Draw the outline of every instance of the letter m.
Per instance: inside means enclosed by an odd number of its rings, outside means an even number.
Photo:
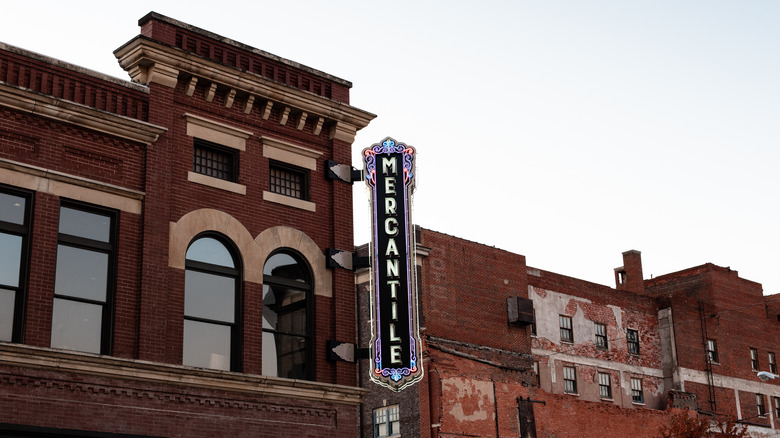
[[[397,157],[382,157],[382,167],[384,175],[395,175],[397,172]]]

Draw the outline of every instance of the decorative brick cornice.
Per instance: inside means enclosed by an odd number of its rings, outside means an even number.
[[[186,74],[188,87],[194,84],[189,76],[197,77],[198,84],[201,80],[220,85],[232,91],[236,90],[252,96],[256,96],[282,106],[293,108],[306,113],[308,118],[322,117],[338,123],[338,136],[350,141],[354,136],[354,132],[368,125],[375,115],[343,103],[294,88],[267,78],[206,59],[178,48],[167,45],[143,36],[138,36],[114,52],[122,68],[128,72],[134,82],[145,84],[153,82],[172,87],[177,83],[171,79],[177,75],[181,79]]]
[[[153,144],[161,134],[167,131],[167,129],[156,125],[89,107],[84,105],[34,92],[30,90],[0,82],[0,105],[24,112],[116,136],[130,140],[147,144]]]
[[[189,367],[59,350],[8,343],[0,343],[0,366],[31,368],[49,372],[66,373],[115,379],[125,381],[135,381],[184,387],[200,390],[214,390],[262,396],[325,402],[340,405],[359,405],[368,390],[361,388],[315,382],[246,374]]]

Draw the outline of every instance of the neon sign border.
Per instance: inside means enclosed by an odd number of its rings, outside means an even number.
[[[414,188],[414,161],[416,152],[413,148],[388,137],[381,142],[363,151],[366,168],[365,180],[372,191],[372,222],[373,232],[372,253],[374,260],[378,260],[378,249],[375,242],[378,242],[376,176],[377,155],[396,153],[402,153],[404,180],[404,213],[407,220],[405,246],[408,259],[406,265],[407,283],[406,287],[409,321],[410,366],[398,368],[382,367],[381,347],[382,339],[377,332],[381,331],[380,308],[379,271],[374,269],[372,280],[371,308],[374,322],[371,326],[372,344],[374,353],[371,378],[376,383],[397,391],[417,382],[423,377],[422,360],[417,357],[418,345],[421,345],[418,327],[418,315],[416,303],[416,266],[414,254],[415,245],[413,227],[411,221],[411,193]],[[401,380],[410,376],[411,378],[399,384]]]

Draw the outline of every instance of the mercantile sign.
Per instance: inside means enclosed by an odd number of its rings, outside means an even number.
[[[398,391],[420,380],[423,374],[417,310],[416,273],[414,254],[415,245],[413,228],[411,222],[411,199],[415,184],[415,149],[388,137],[380,143],[364,149],[365,179],[371,192],[372,224],[371,259],[371,284],[372,338],[370,347],[372,367],[371,378],[376,383]]]

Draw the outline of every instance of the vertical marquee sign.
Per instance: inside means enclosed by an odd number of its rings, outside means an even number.
[[[371,295],[372,327],[371,351],[372,369],[371,375],[374,382],[398,391],[422,378],[423,372],[420,354],[421,347],[418,330],[414,253],[414,235],[411,223],[411,197],[415,183],[414,167],[415,151],[413,147],[398,143],[388,137],[380,144],[375,144],[363,151],[366,181],[371,191],[372,219],[372,291]]]

